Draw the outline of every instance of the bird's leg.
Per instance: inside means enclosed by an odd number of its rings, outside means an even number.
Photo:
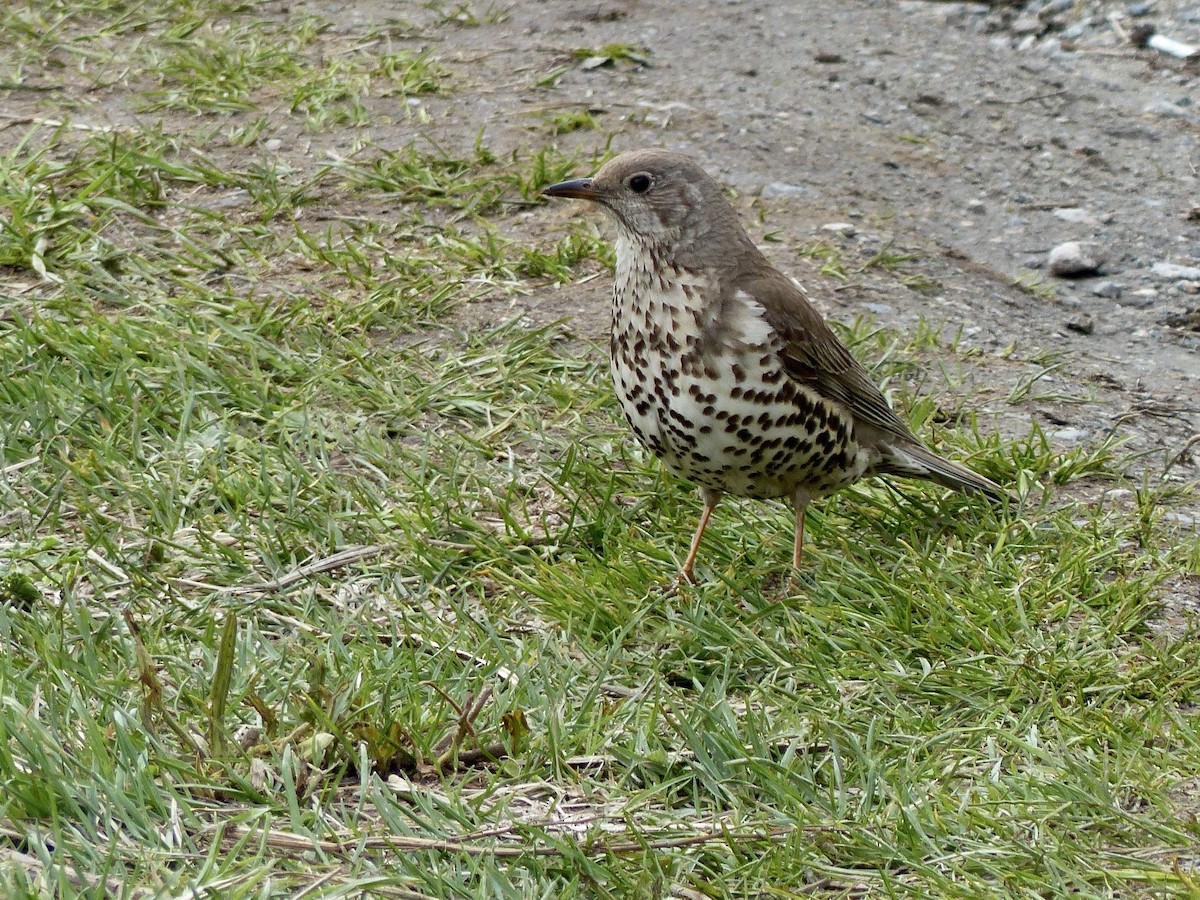
[[[806,494],[797,493],[793,497],[793,504],[795,511],[795,527],[793,561],[793,567],[798,570],[801,566],[804,544],[804,530],[806,510],[811,498]]]
[[[689,551],[676,580],[676,584],[686,583],[694,584],[693,568],[699,549],[701,540],[712,513],[721,498],[721,493],[704,488],[701,493],[704,504],[704,508],[692,540]]]

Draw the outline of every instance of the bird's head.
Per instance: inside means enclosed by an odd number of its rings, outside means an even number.
[[[585,199],[598,203],[611,215],[630,241],[647,249],[660,251],[680,262],[680,256],[698,255],[712,265],[711,253],[726,251],[749,243],[720,185],[688,156],[661,150],[641,150],[622,154],[607,162],[593,177],[570,180],[551,185],[542,191],[546,196]]]

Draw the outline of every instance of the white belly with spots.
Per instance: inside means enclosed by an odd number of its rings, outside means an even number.
[[[778,361],[778,338],[763,317],[762,307],[751,297],[741,293],[723,308],[719,328],[706,321],[698,296],[705,285],[676,281],[641,295],[642,303],[628,303],[619,283],[614,298],[612,373],[625,418],[642,441],[675,473],[713,490],[757,498],[788,496],[801,487],[819,495],[858,478],[868,463],[858,452],[848,427],[828,433],[824,426],[833,410],[821,398],[790,382]]]

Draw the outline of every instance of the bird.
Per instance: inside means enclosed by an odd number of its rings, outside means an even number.
[[[1010,498],[999,484],[926,448],[891,407],[881,391],[811,303],[801,285],[771,265],[746,232],[721,185],[691,157],[657,148],[623,152],[602,165],[593,177],[562,181],[543,188],[546,197],[583,199],[599,205],[616,224],[616,255],[609,345],[611,374],[623,416],[639,440],[671,471],[698,486],[704,507],[676,583],[692,583],[701,539],[722,496],[790,500],[795,516],[792,566],[802,566],[805,515],[810,503],[869,476],[898,476],[925,480],[1002,504]]]

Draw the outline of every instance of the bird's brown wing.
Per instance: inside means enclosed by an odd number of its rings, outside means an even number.
[[[785,370],[793,379],[841,404],[851,412],[857,424],[869,426],[907,443],[920,443],[893,410],[861,364],[850,353],[795,284],[777,270],[761,266],[739,278],[733,287],[755,298],[763,306],[765,320],[783,339],[782,357]]]

